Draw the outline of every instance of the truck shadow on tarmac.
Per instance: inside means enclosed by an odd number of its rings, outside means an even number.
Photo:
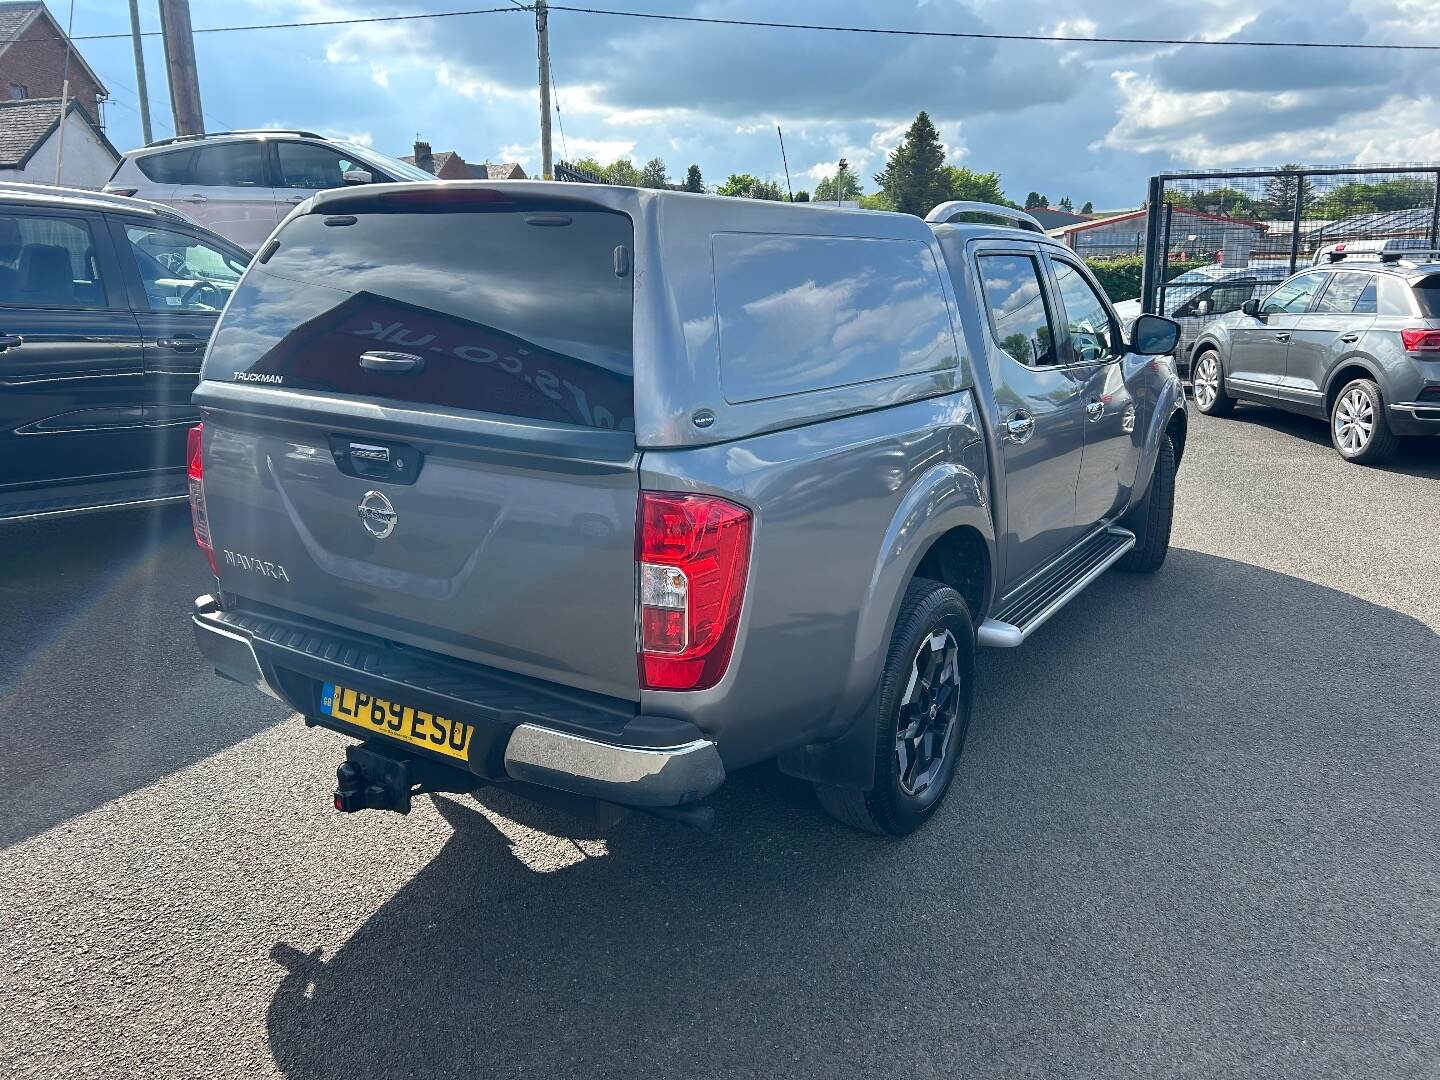
[[[1436,634],[1416,619],[1310,582],[1211,555],[1178,549],[1154,578],[1107,575],[1018,651],[981,653],[977,715],[955,790],[930,829],[899,843],[850,832],[822,816],[807,787],[763,766],[735,774],[715,798],[721,824],[709,837],[634,815],[603,833],[495,790],[434,800],[450,836],[436,857],[349,937],[309,953],[277,940],[270,955],[285,970],[268,1012],[269,1045],[280,1070],[298,1080],[410,1076],[1029,1075],[1047,1060],[1071,1075],[1174,1074],[1189,1060],[1209,1076],[1247,1075],[1262,1060],[1274,1071],[1318,1076],[1344,1060],[1351,1074],[1376,1074],[1374,1055],[1440,1056],[1432,896],[1437,812]]]

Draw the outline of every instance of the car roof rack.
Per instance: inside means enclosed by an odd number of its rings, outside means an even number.
[[[1002,205],[978,201],[962,200],[953,200],[936,205],[925,217],[925,221],[932,224],[942,224],[951,222],[958,216],[966,214],[977,214],[995,217],[1014,222],[1017,227],[1043,234],[1045,230],[1038,220],[1023,211]]]
[[[324,138],[324,136],[312,131],[295,129],[253,128],[179,135],[152,141],[146,144],[147,148],[222,136],[256,134],[275,134],[292,135],[304,138]]]

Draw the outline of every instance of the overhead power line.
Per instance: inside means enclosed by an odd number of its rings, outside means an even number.
[[[1098,44],[1185,45],[1231,47],[1392,50],[1397,51],[1440,51],[1440,44],[1403,44],[1222,40],[990,33],[886,28],[737,19],[645,12],[551,4],[549,10],[664,21],[740,27],[837,32],[905,37]]]
[[[548,10],[649,20],[733,27],[880,35],[889,37],[1080,44],[1112,44],[1230,48],[1276,48],[1440,52],[1440,44],[1412,43],[1373,43],[1133,37],[1028,34],[930,30],[785,22],[668,14],[570,5],[551,4]],[[533,5],[516,3],[511,6],[380,16],[372,16],[193,28],[196,35],[268,30],[315,28],[397,23],[533,10]],[[92,41],[130,38],[129,32],[77,35],[72,41]],[[0,39],[0,44],[19,44],[46,39]],[[158,31],[144,31],[142,37],[160,36]]]

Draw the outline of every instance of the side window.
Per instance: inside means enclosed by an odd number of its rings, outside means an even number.
[[[1261,306],[1261,314],[1287,313],[1292,314],[1302,313],[1307,310],[1314,295],[1323,283],[1327,275],[1323,273],[1311,273],[1298,276],[1281,285],[1264,300]]]
[[[1013,254],[979,255],[977,262],[994,335],[1003,349],[1017,361],[1028,366],[1048,366],[1056,363],[1053,328],[1047,308],[1037,260],[1030,256]]]
[[[279,166],[281,187],[320,190],[343,187],[345,183],[343,173],[358,168],[372,171],[360,163],[327,147],[299,142],[279,141],[276,145]]]
[[[261,144],[257,142],[237,142],[197,148],[193,170],[189,183],[199,186],[260,187],[265,185]]]
[[[134,255],[150,308],[159,311],[185,310],[207,312],[220,311],[246,267],[242,261],[213,246],[184,233],[164,229],[130,225],[124,230]]]
[[[1375,292],[1372,275],[1357,273],[1338,273],[1333,275],[1329,284],[1316,306],[1316,313],[1375,313]]]
[[[90,224],[83,219],[17,215],[0,215],[0,304],[81,308],[102,308],[106,306],[106,294],[99,277],[98,262]]]
[[[1409,286],[1399,278],[1388,275],[1377,275],[1378,291],[1376,303],[1376,310],[1379,315],[1413,316],[1413,311]]]
[[[1119,336],[1104,302],[1079,271],[1071,265],[1061,260],[1052,260],[1061,296],[1074,362],[1085,363],[1103,361],[1116,355]]]
[[[196,152],[192,149],[182,149],[134,158],[135,165],[145,177],[155,183],[164,184],[180,184],[185,182],[189,165]]]

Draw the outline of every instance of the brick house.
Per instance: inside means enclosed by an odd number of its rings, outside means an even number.
[[[44,3],[27,0],[23,2],[0,2],[0,100],[55,99],[58,108],[68,60],[69,98],[80,106],[93,126],[103,129],[102,103],[108,99],[108,90],[67,37]]]
[[[401,159],[433,174],[438,178],[449,180],[484,179],[496,180],[527,179],[526,173],[518,163],[490,164],[469,164],[455,151],[433,152],[430,143],[417,140],[414,145],[414,153]]]

